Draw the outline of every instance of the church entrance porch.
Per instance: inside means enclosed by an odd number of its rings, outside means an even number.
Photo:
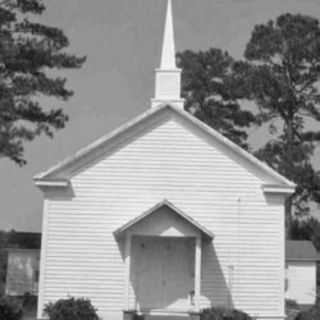
[[[130,314],[137,312],[150,315],[195,314],[199,311],[201,283],[201,265],[202,241],[212,241],[213,234],[167,200],[163,200],[150,209],[131,220],[114,232],[115,237],[122,241],[125,272],[124,277],[124,315],[130,318]]]

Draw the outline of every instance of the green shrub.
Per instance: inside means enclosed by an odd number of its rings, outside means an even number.
[[[316,305],[307,310],[299,312],[295,318],[295,320],[319,320],[320,318],[320,306],[318,305]]]
[[[230,309],[222,307],[216,307],[218,308],[214,308],[204,309],[201,314],[200,319],[203,320],[251,320],[251,318],[249,315],[242,311],[234,309]]]
[[[24,310],[32,310],[36,309],[37,305],[37,296],[31,294],[27,292],[22,297],[22,305]]]
[[[285,305],[286,309],[299,309],[299,305],[298,304],[295,300],[291,299],[286,299],[285,301]]]
[[[142,314],[137,314],[136,311],[133,315],[133,320],[145,320],[145,316]]]
[[[1,297],[0,300],[0,319],[11,320],[20,320],[22,317],[23,312],[22,311],[22,306],[15,299],[8,297]]]
[[[66,299],[60,299],[54,303],[50,303],[46,305],[44,310],[48,315],[50,320],[98,320],[99,318],[97,314],[97,310],[91,304],[90,300],[83,298],[68,298]]]

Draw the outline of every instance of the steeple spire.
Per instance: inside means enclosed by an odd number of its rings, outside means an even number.
[[[164,33],[163,38],[163,43],[161,61],[160,68],[163,69],[176,69],[175,56],[175,52],[174,31],[173,27],[172,6],[172,1],[168,0],[166,17]]]
[[[163,42],[161,59],[160,68],[155,70],[156,72],[155,97],[152,101],[152,107],[162,104],[171,104],[179,107],[183,109],[184,100],[182,99],[180,94],[181,88],[180,89],[181,81],[181,70],[176,67],[175,56],[175,52],[174,29],[173,24],[172,5],[172,1],[168,0],[165,25],[163,37]]]

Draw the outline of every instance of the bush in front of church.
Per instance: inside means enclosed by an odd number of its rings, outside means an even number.
[[[89,299],[81,298],[75,298],[71,297],[66,299],[61,299],[53,303],[46,304],[44,311],[48,316],[50,320],[99,320],[97,313],[97,309],[92,305]]]
[[[318,305],[316,305],[307,310],[299,312],[295,318],[295,320],[319,320],[320,318],[320,306]]]
[[[223,307],[218,307],[214,308],[215,307],[212,308],[204,309],[201,314],[200,317],[201,320],[252,320],[252,318],[246,313],[242,311],[235,309],[231,309]]]
[[[22,319],[23,312],[22,310],[22,306],[17,301],[12,298],[8,297],[1,297],[0,300],[0,319],[11,320],[18,320]]]

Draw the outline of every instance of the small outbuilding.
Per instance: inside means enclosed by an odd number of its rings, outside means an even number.
[[[13,296],[22,296],[25,294],[38,295],[39,264],[40,256],[40,249],[31,249],[9,248],[8,251],[8,259],[5,291],[6,295]]]
[[[2,236],[6,239],[7,247],[3,252],[4,260],[6,261],[5,266],[5,281],[3,285],[3,293],[10,296],[22,296],[25,294],[37,295],[38,291],[39,268],[41,237],[41,233],[23,232],[10,231]]]
[[[311,241],[290,240],[286,242],[286,299],[294,300],[297,303],[301,305],[312,305],[316,303],[317,289],[316,281],[317,277],[317,263],[320,257]]]

